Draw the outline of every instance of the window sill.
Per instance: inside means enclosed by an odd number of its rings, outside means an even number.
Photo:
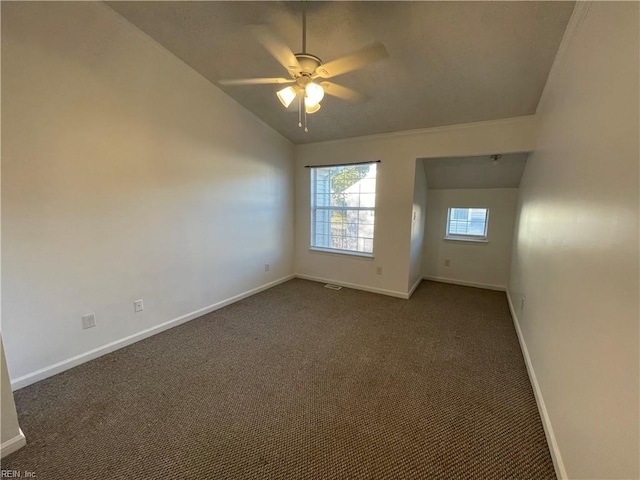
[[[341,256],[354,257],[367,260],[371,260],[374,259],[373,254],[343,250],[332,249],[328,249],[316,247],[310,247],[309,250],[312,253],[317,253],[334,255]]]
[[[460,242],[476,243],[481,244],[485,244],[489,243],[487,239],[486,238],[482,238],[460,237],[445,237],[443,240],[447,241]]]

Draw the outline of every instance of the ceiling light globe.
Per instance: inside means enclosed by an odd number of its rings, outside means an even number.
[[[313,106],[317,104],[322,100],[324,96],[324,92],[323,87],[319,85],[314,83],[309,83],[305,88],[305,99],[309,106]]]
[[[297,92],[295,88],[291,86],[289,86],[277,92],[277,96],[280,101],[285,108],[288,108],[289,106],[296,97],[297,96]]]
[[[316,103],[316,104],[310,106],[305,103],[305,110],[307,114],[312,114],[316,112],[321,108],[321,104],[320,103]]]

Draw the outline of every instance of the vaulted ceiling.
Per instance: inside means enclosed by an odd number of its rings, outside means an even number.
[[[291,141],[298,144],[380,133],[522,116],[534,113],[574,4],[570,2],[335,2],[305,1],[307,12],[307,50],[326,62],[378,41],[384,43],[390,55],[389,59],[332,79],[369,97],[365,102],[353,103],[326,95],[320,111],[309,117],[309,134],[298,128],[297,109],[283,109],[275,94],[282,85],[219,86],[219,79],[287,76],[287,72],[244,27],[267,23],[295,53],[301,50],[301,6],[299,2],[248,2],[130,1],[107,3],[115,10]]]

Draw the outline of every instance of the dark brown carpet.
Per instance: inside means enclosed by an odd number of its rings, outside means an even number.
[[[409,301],[347,289],[332,291],[315,282],[293,280],[250,298],[16,392],[20,421],[29,445],[4,459],[2,468],[34,471],[39,480],[84,479],[453,479],[556,478],[504,293],[424,281]]]

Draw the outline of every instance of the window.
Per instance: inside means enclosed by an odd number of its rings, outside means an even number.
[[[311,167],[311,249],[334,251],[341,253],[356,253],[364,255],[373,255],[376,179],[377,163],[320,167]]]
[[[446,233],[446,239],[463,240],[486,240],[487,236],[487,232],[489,211],[485,208],[449,208],[448,213]]]

